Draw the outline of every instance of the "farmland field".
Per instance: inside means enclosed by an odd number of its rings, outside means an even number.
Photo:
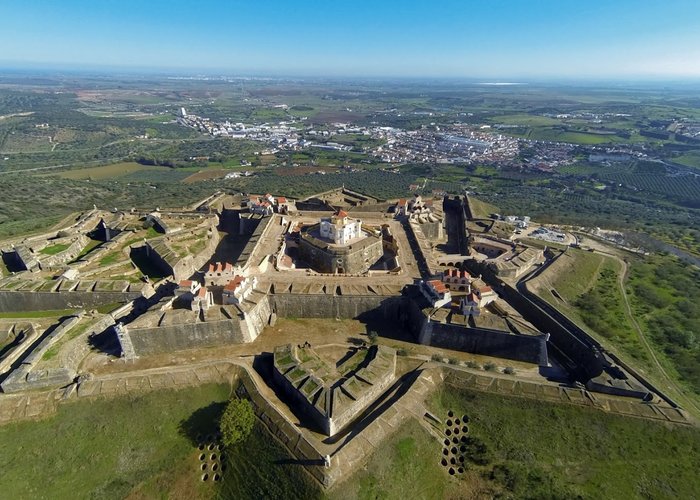
[[[692,151],[687,153],[673,159],[673,161],[691,167],[700,169],[700,151]]]
[[[98,180],[118,178],[137,172],[158,172],[162,173],[172,170],[168,167],[148,166],[133,162],[123,162],[109,165],[79,169],[69,170],[58,174],[58,176],[68,179],[87,179]]]

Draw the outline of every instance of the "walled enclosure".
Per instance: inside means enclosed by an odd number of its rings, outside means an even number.
[[[381,238],[368,234],[362,239],[354,243],[345,246],[333,245],[314,236],[310,232],[318,229],[318,224],[303,228],[300,241],[300,253],[303,260],[310,264],[313,269],[325,273],[358,274],[364,273],[377,261],[383,256],[383,247]]]

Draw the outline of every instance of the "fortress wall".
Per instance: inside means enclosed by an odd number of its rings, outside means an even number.
[[[356,418],[387,389],[395,382],[396,358],[394,354],[392,366],[383,373],[380,376],[371,387],[367,388],[359,394],[355,395],[358,399],[346,406],[340,414],[331,416],[329,434],[333,435],[344,428]],[[338,387],[335,391],[342,391]]]
[[[429,274],[433,274],[438,267],[431,253],[425,254],[422,243],[426,244],[425,238],[420,230],[420,226],[415,223],[411,223],[406,219],[402,221],[402,226],[407,234],[408,240],[412,250],[417,252],[416,261],[422,275]]]
[[[595,346],[587,342],[588,335],[571,323],[567,318],[563,324],[564,316],[526,289],[527,285],[523,285],[527,295],[506,284],[501,288],[507,301],[512,305],[530,322],[541,331],[550,334],[550,344],[553,344],[554,349],[573,362],[573,372],[586,379],[595,377],[601,374],[603,370],[602,360]]]
[[[243,337],[247,343],[255,340],[262,331],[270,322],[272,312],[268,296],[265,296],[252,308],[244,314],[244,319],[241,326]]]
[[[67,249],[54,255],[49,256],[37,255],[38,260],[41,262],[42,267],[51,267],[63,264],[76,258],[89,242],[89,238],[84,234],[80,234],[70,245]]]
[[[545,336],[532,336],[511,334],[489,329],[464,327],[455,325],[430,322],[426,327],[425,339],[428,341],[428,345],[484,355],[538,364],[542,366],[548,366],[547,350]]]
[[[243,343],[249,341],[245,337],[242,326],[241,318],[235,318],[230,320],[190,323],[148,328],[127,328],[127,333],[137,355],[149,355],[188,349],[218,346],[228,344]]]
[[[451,198],[446,197],[443,201],[443,208],[446,220],[446,224],[451,224],[446,218],[456,218],[457,220],[452,223],[457,224],[458,230],[457,234],[458,238],[459,251],[463,255],[470,255],[469,240],[469,234],[466,225],[467,221],[473,218],[465,196],[465,200],[457,197]]]
[[[551,334],[548,346],[550,353],[555,355],[559,361],[563,363],[572,374],[584,381],[597,376],[601,374],[603,369],[602,361],[595,345],[590,343],[588,335],[579,328],[553,307],[527,290],[527,284],[522,285],[522,290],[501,281],[496,277],[491,269],[474,261],[466,261],[468,269],[475,274],[482,274],[492,283],[499,294],[523,316],[526,320],[534,325],[539,331]],[[569,324],[561,322],[566,320]]]
[[[289,419],[279,412],[261,393],[262,391],[258,389],[254,378],[246,370],[241,370],[241,383],[246,395],[251,399],[256,414],[271,433],[298,459],[302,462],[303,466],[314,478],[327,487],[335,483],[341,476],[339,468],[326,469],[323,465],[322,453],[311,444]],[[273,369],[274,377],[286,380],[283,376],[276,375],[277,371]]]
[[[327,435],[332,435],[332,421],[319,411],[319,409],[309,402],[304,396],[280,371],[273,367],[272,370],[272,379],[277,387],[281,389],[286,397],[294,404],[294,409],[301,414],[308,420],[314,423],[317,431],[321,431]]]
[[[443,221],[437,221],[435,222],[423,222],[418,224],[422,232],[427,239],[432,240],[440,240],[443,236]]]
[[[41,292],[19,291],[0,290],[0,312],[13,311],[32,311],[74,309],[82,308],[88,309],[111,303],[128,302],[142,296],[140,292],[81,292],[77,291],[55,292]]]
[[[364,295],[345,296],[324,294],[271,294],[270,298],[272,305],[272,309],[279,317],[365,319],[388,320],[396,320],[398,316],[399,304],[405,300],[403,297],[392,296]]]

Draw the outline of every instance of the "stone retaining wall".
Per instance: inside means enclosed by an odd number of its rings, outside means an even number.
[[[81,292],[77,291],[55,292],[40,292],[0,290],[0,312],[35,311],[52,310],[75,309],[83,308],[88,309],[106,304],[131,301],[141,296],[141,292]]]

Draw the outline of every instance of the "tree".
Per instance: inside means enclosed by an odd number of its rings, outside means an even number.
[[[255,418],[254,412],[250,401],[245,399],[235,398],[230,400],[221,418],[220,425],[224,446],[230,447],[246,439],[252,430],[254,424]]]

